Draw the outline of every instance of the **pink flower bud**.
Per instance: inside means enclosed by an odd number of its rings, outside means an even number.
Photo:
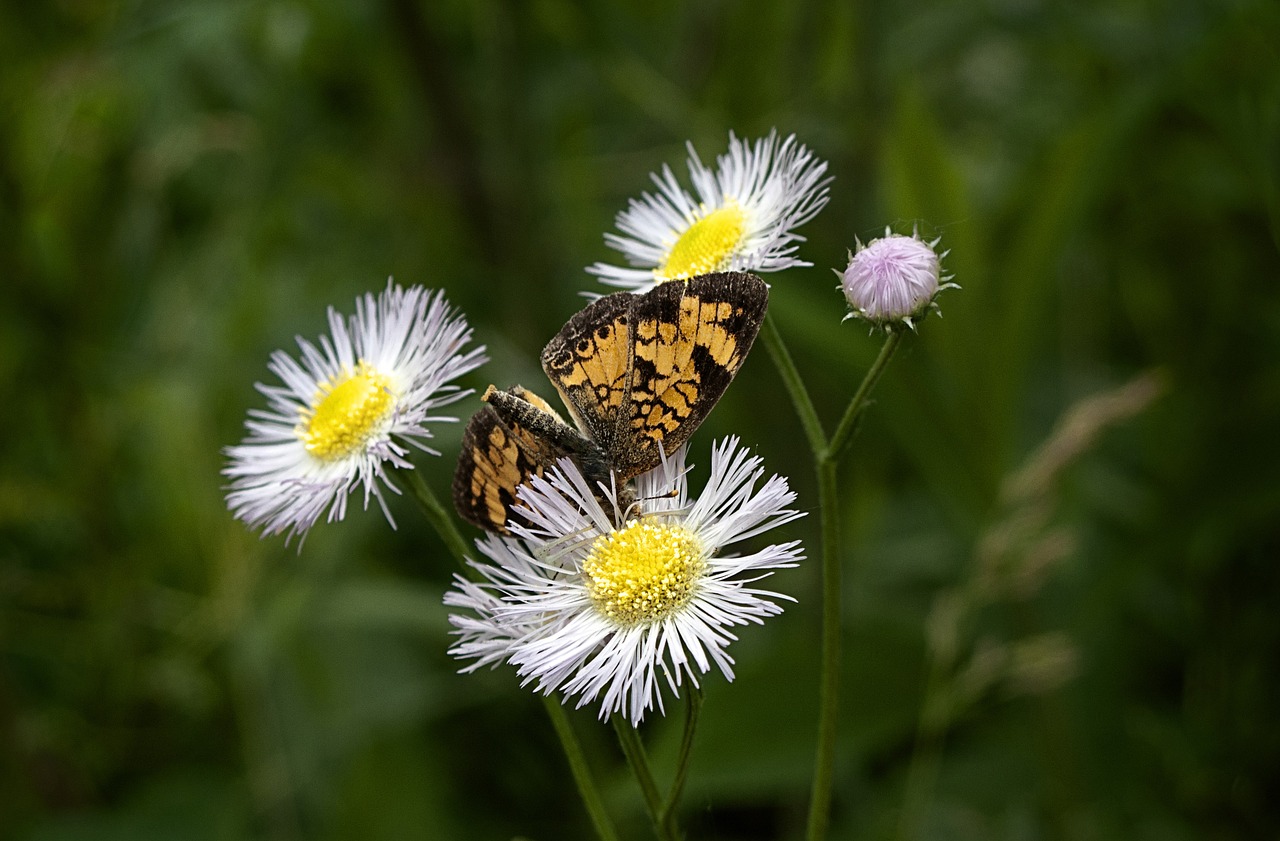
[[[851,307],[850,317],[861,318],[877,326],[887,327],[899,322],[913,328],[912,318],[921,315],[929,308],[936,308],[934,298],[941,289],[953,286],[941,274],[940,257],[930,243],[913,236],[898,235],[886,231],[886,236],[864,246],[860,243],[843,274],[841,288]]]

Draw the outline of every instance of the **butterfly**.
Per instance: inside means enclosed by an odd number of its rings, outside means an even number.
[[[455,506],[462,518],[485,530],[506,534],[520,485],[550,469],[560,457],[572,457],[592,487],[622,487],[634,477],[659,465],[663,457],[687,442],[722,396],[745,359],[764,319],[769,287],[755,275],[731,271],[666,282],[643,294],[620,292],[596,300],[574,315],[546,346],[541,355],[542,368],[568,408],[573,424],[567,423],[546,401],[519,385],[502,392],[491,385],[483,397],[487,405],[474,414],[466,427],[452,489]]]

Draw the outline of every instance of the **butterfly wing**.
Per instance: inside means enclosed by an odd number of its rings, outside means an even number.
[[[575,419],[607,455],[621,482],[659,465],[662,451],[669,453],[686,443],[721,397],[744,360],[758,332],[767,307],[768,288],[758,277],[745,273],[720,273],[665,283],[644,294],[618,293],[598,300],[577,314],[545,348],[542,357],[544,370],[560,392]]]
[[[491,405],[485,405],[472,416],[464,430],[462,444],[452,486],[452,492],[455,508],[463,519],[483,529],[504,534],[509,533],[506,524],[517,501],[517,489],[533,476],[540,476],[567,452],[539,433],[534,424],[523,423],[498,411]],[[552,407],[535,394],[519,386],[514,386],[508,391],[547,415],[550,423],[565,424]]]
[[[634,371],[629,396],[630,438],[618,442],[631,450],[615,452],[615,462],[639,473],[658,466],[661,450],[670,453],[685,444],[718,402],[743,363],[759,331],[767,308],[768,288],[758,277],[745,273],[720,273],[660,285],[637,300],[634,320]]]
[[[583,432],[608,453],[611,444],[623,431],[633,371],[634,351],[632,324],[636,302],[642,297],[626,292],[619,292],[596,300],[573,316],[543,350],[541,360],[544,371],[558,390],[574,421]]]

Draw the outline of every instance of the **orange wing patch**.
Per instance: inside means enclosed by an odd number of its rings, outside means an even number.
[[[465,520],[485,530],[508,533],[507,523],[518,500],[518,488],[532,476],[541,475],[566,452],[525,424],[503,416],[491,406],[486,406],[473,415],[464,431],[462,446],[452,488],[455,507]],[[556,421],[562,423],[550,405],[528,390],[515,385],[510,392],[527,401]]]

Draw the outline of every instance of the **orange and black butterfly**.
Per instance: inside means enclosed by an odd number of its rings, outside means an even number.
[[[719,400],[741,366],[762,324],[768,301],[768,286],[754,274],[720,273],[664,283],[643,294],[620,292],[598,299],[573,316],[541,352],[542,367],[568,408],[574,425],[567,424],[542,398],[518,385],[505,392],[490,388],[483,397],[487,404],[473,416],[466,427],[453,484],[454,505],[464,519],[486,530],[505,534],[520,485],[550,468],[562,456],[572,457],[592,485],[614,481],[619,488],[639,474],[659,466],[662,456],[685,444]]]

